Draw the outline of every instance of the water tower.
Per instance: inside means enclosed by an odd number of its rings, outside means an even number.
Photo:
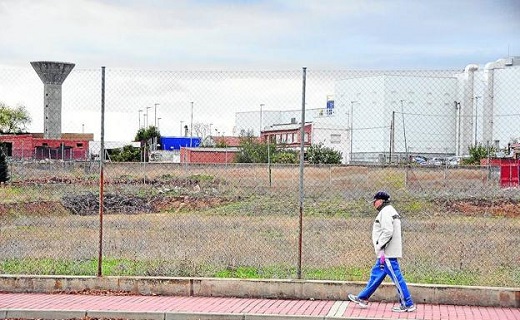
[[[62,97],[62,84],[74,67],[76,65],[71,63],[44,61],[31,62],[32,66],[44,84],[44,139],[61,139],[61,119]]]

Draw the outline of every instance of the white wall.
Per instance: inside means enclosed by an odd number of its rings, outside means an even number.
[[[345,127],[335,126],[325,123],[314,122],[312,126],[312,135],[311,140],[312,144],[322,143],[324,147],[330,148],[340,152],[342,155],[342,163],[344,164],[348,163],[349,149],[349,130]]]
[[[383,75],[379,76],[347,79],[336,83],[336,105],[343,110],[352,125],[353,153],[389,153],[392,140],[394,152],[415,154],[420,153],[439,153],[454,152],[455,130],[455,117],[456,111],[454,105],[458,85],[456,77],[398,76]],[[393,140],[391,131],[392,118],[394,118]],[[352,119],[348,118],[352,112]]]

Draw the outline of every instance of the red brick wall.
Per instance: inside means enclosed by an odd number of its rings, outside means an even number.
[[[235,159],[236,151],[230,151],[226,152],[224,148],[222,151],[206,151],[202,148],[197,150],[185,148],[181,147],[180,154],[180,162],[183,163],[233,163]]]
[[[21,135],[0,135],[0,142],[12,143],[12,158],[31,158],[35,156],[35,148],[44,144],[51,148],[59,148],[62,143],[67,147],[71,147],[72,158],[76,160],[84,160],[88,156],[89,144],[89,140],[52,139],[34,138],[32,134],[25,134]],[[82,147],[78,147],[78,144],[82,144]]]

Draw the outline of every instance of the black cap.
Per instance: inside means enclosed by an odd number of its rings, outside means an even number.
[[[380,199],[385,201],[389,200],[390,196],[387,192],[383,191],[379,191],[373,196],[374,200],[376,200]]]

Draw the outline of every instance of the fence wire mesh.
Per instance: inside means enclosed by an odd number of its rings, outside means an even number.
[[[520,225],[518,203],[518,162],[515,151],[520,135],[520,67],[510,67],[493,71],[472,70],[366,71],[307,71],[305,81],[305,123],[302,127],[302,71],[147,71],[106,69],[105,86],[104,157],[101,148],[101,70],[74,69],[61,85],[48,82],[29,68],[0,71],[1,137],[5,161],[0,161],[0,168],[10,176],[0,189],[0,272],[6,274],[44,274],[95,275],[98,264],[100,224],[99,209],[100,159],[104,159],[104,206],[102,248],[102,274],[109,275],[296,278],[298,274],[300,198],[303,194],[302,273],[303,279],[366,280],[374,259],[370,236],[375,213],[370,197],[380,188],[390,192],[394,206],[403,215],[404,255],[401,264],[408,282],[506,286],[520,286]],[[300,194],[299,150],[302,137],[305,150],[304,193]],[[11,115],[22,106],[32,121],[21,121]]]

